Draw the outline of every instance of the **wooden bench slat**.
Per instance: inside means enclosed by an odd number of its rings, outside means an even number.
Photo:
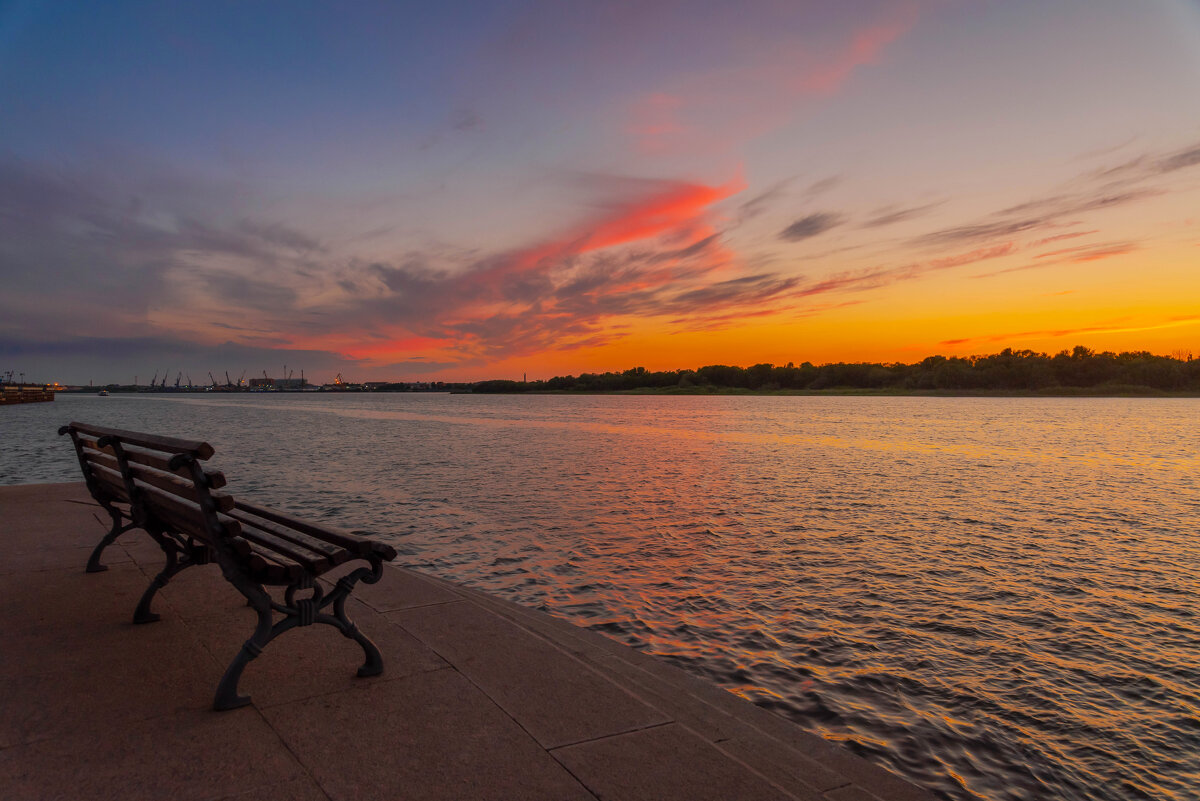
[[[115,456],[108,453],[87,448],[83,448],[83,454],[85,459],[89,464],[100,465],[119,472],[119,463]]]
[[[262,577],[273,581],[280,580],[291,581],[306,571],[319,576],[333,566],[332,561],[322,554],[311,551],[251,525],[242,525],[240,521],[221,513],[217,519],[227,530],[236,529],[241,540],[251,546],[245,556],[251,557],[252,567]],[[211,543],[212,535],[208,530],[198,503],[180,496],[175,491],[161,489],[138,479],[134,480],[142,501],[152,513],[160,517],[181,534]]]
[[[235,504],[234,498],[229,494],[217,491],[208,492],[202,491],[198,492],[193,483],[170,473],[156,470],[147,466],[130,464],[130,472],[136,481],[147,483],[174,495],[178,495],[187,500],[198,503],[201,497],[206,494],[211,497],[218,511],[226,512],[232,509]]]
[[[139,494],[139,501],[147,507],[153,514],[160,515],[181,534],[199,539],[210,544],[214,535],[207,527],[203,512],[197,503],[139,480],[134,481]],[[238,536],[240,532],[240,525],[235,519],[218,517],[218,522],[221,526],[225,536]]]
[[[174,470],[170,467],[171,455],[164,455],[136,446],[123,446],[123,451],[127,460],[132,465],[144,466],[163,472],[174,474],[186,479],[190,482],[192,478],[192,472],[186,465]],[[217,489],[226,486],[226,478],[222,472],[210,469],[203,469],[210,488]]]
[[[305,571],[299,564],[264,551],[262,547],[250,542],[240,535],[231,539],[231,543],[251,570],[255,578],[263,583],[272,584],[289,583],[300,577]]]
[[[329,560],[323,555],[295,545],[285,539],[278,537],[270,532],[249,524],[242,523],[242,537],[253,544],[264,547],[272,553],[284,557],[301,565],[307,571],[317,575],[324,573],[332,566]]]
[[[298,532],[332,543],[348,550],[357,555],[364,555],[370,553],[377,553],[387,560],[395,559],[396,550],[388,545],[361,537],[350,532],[300,519],[281,511],[264,507],[238,499],[235,505],[235,510],[240,510],[293,529]]]
[[[120,472],[99,464],[91,465],[93,478],[100,484],[102,489],[123,502],[128,503],[129,499],[125,484]]]
[[[147,448],[175,453],[188,453],[200,460],[208,460],[214,453],[212,446],[205,442],[196,440],[189,440],[97,426],[75,422],[71,422],[69,426],[77,431],[97,437],[112,436],[119,438],[123,445],[127,443]]]
[[[171,470],[170,463],[171,455],[165,455],[135,446],[122,447],[128,461],[132,464],[149,467],[159,471],[179,476],[190,481],[192,477],[191,471],[185,466],[175,470]],[[97,440],[81,437],[85,458],[109,464],[103,457],[110,459],[113,469],[119,469],[114,450],[109,446],[99,447]],[[221,471],[205,468],[203,472],[211,489],[218,489],[227,485],[226,477]]]
[[[354,558],[356,554],[340,546],[263,518],[237,508],[226,513],[243,524],[248,524],[321,555],[333,565],[341,564],[350,559]]]

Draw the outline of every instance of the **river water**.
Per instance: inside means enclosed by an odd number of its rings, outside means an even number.
[[[0,484],[79,480],[71,445],[53,431],[68,419],[209,440],[233,491],[351,529],[371,531],[398,545],[401,562],[552,613],[669,660],[951,799],[1200,799],[1200,400],[837,397],[489,396],[422,394],[217,395],[70,396],[0,411]]]

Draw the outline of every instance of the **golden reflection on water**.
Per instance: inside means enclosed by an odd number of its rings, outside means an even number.
[[[664,420],[654,409],[639,410],[641,414],[617,424],[593,420],[551,420],[504,416],[451,415],[365,408],[329,407],[314,409],[312,403],[304,403],[204,400],[192,399],[191,404],[241,408],[256,407],[266,409],[326,413],[351,418],[451,424],[464,426],[528,428],[615,434],[656,438],[684,438],[701,441],[783,446],[800,444],[828,448],[850,448],[888,453],[943,454],[985,459],[996,454],[1036,461],[1059,461],[1066,458],[1080,465],[1141,467],[1156,466],[1178,469],[1200,466],[1200,453],[1180,453],[1170,456],[1153,453],[1130,455],[1103,450],[1083,451],[1077,448],[1065,455],[1043,441],[1028,449],[1015,449],[1002,442],[991,441],[978,445],[911,439],[853,437],[747,430],[688,427],[689,420],[677,421]]]

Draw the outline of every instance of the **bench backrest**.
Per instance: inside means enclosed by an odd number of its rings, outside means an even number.
[[[201,463],[215,453],[209,443],[154,435],[73,422],[59,430],[71,435],[84,476],[93,495],[130,504],[134,521],[144,526],[159,520],[178,533],[215,545],[223,537],[237,537],[241,531],[237,522],[219,515],[234,508],[233,496],[217,491],[227,483],[221,472],[204,468]]]
[[[88,486],[95,498],[129,502],[133,523],[153,533],[187,537],[211,549],[225,568],[236,569],[239,564],[267,583],[288,583],[306,573],[317,575],[354,557],[375,563],[396,558],[394,547],[328,526],[298,519],[288,514],[234,499],[231,495],[218,489],[226,484],[222,472],[205,469],[201,463],[211,457],[214,449],[206,443],[108,428],[73,422],[59,430],[72,436]]]

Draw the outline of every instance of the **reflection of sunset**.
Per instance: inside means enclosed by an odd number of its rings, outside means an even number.
[[[1186,779],[1162,766],[1185,756],[1195,604],[1192,479],[1200,465],[1193,400],[1095,399],[496,396],[363,395],[333,398],[235,396],[155,405],[238,432],[262,414],[306,422],[311,452],[339,454],[341,475],[294,474],[285,492],[315,513],[333,508],[374,530],[394,532],[413,564],[553,613],[662,657],[765,707],[964,799],[972,796],[951,784],[956,773],[975,796],[1002,799],[1017,785],[1030,797],[1072,797],[1132,774],[1147,777],[1152,797],[1167,799]],[[288,442],[261,430],[252,461],[293,464]],[[230,472],[248,470],[250,456],[231,449]],[[1131,733],[1156,745],[1130,748]]]

